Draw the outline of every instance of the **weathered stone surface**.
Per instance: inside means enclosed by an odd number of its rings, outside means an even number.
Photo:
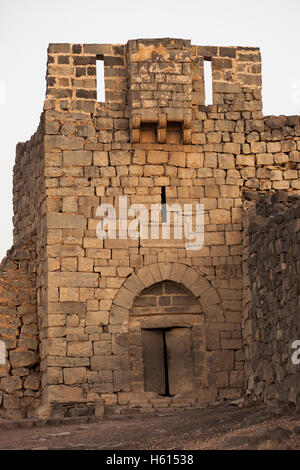
[[[86,381],[86,368],[82,367],[80,368],[65,368],[64,371],[64,383],[67,385],[85,383]]]
[[[94,151],[93,154],[93,164],[96,166],[100,166],[100,167],[104,166],[108,166],[108,152],[100,151]]]
[[[230,215],[230,211],[229,210],[221,209],[212,209],[210,212],[210,222],[214,224],[229,224],[231,221]]]
[[[92,356],[93,352],[92,347],[92,343],[89,341],[84,341],[82,342],[70,342],[68,345],[68,353],[67,351],[68,356],[81,358],[88,357]]]
[[[278,191],[270,198],[262,196],[251,204],[246,226],[247,242],[245,246],[245,270],[248,288],[244,296],[244,310],[247,314],[243,336],[243,347],[245,351],[245,365],[247,392],[250,398],[268,403],[274,399],[274,389],[281,397],[281,402],[288,402],[297,404],[297,395],[293,391],[295,386],[294,377],[295,366],[291,360],[290,367],[286,366],[285,358],[292,356],[291,343],[298,332],[297,309],[298,285],[296,280],[298,271],[299,256],[294,244],[292,227],[296,225],[299,208],[299,197]],[[286,263],[277,263],[284,255]],[[258,343],[257,328],[261,328],[262,323],[264,327],[260,330]]]
[[[45,151],[62,150],[73,150],[82,149],[83,147],[83,138],[81,137],[75,137],[50,135],[46,135],[44,139],[44,141]]]
[[[81,273],[75,272],[77,273],[70,272],[66,273],[60,272],[53,272],[49,273],[48,282],[48,286],[75,287],[98,287],[98,274],[94,273]]]
[[[168,153],[161,151],[149,151],[148,156],[148,160],[147,158],[148,163],[153,164],[163,164],[167,162],[168,158]]]
[[[32,374],[27,377],[26,378],[24,384],[24,388],[27,389],[35,390],[39,390],[40,386],[41,378],[39,373],[34,373],[36,374]]]
[[[28,351],[20,350],[17,349],[10,352],[10,361],[13,367],[17,368],[24,367],[30,367],[36,364],[37,362],[37,358],[36,354],[32,351]]]
[[[54,356],[64,356],[66,355],[67,347],[67,343],[66,339],[62,338],[49,338],[48,343],[48,354]]]
[[[64,166],[86,166],[91,165],[92,161],[92,152],[87,150],[77,150],[73,151],[64,151],[63,154],[63,162]]]
[[[273,129],[279,129],[283,127],[286,123],[287,119],[286,116],[274,116],[267,118],[265,121],[267,126],[268,126]]]
[[[21,377],[5,377],[1,379],[1,389],[7,393],[13,393],[13,392],[21,389],[22,387],[22,382],[20,378]]]
[[[113,166],[122,165],[126,165],[130,164],[131,160],[131,153],[127,151],[122,151],[116,150],[110,152],[110,164]]]
[[[82,229],[86,228],[86,222],[85,218],[81,215],[77,215],[61,214],[53,213],[49,212],[47,216],[47,224],[49,229],[53,228],[56,229],[61,229],[59,228],[66,229],[71,228],[78,229]]]
[[[96,355],[91,358],[91,370],[128,370],[129,360],[127,355],[114,355],[110,356],[102,355]]]
[[[79,386],[57,385],[50,385],[47,390],[48,392],[48,397],[49,403],[53,403],[53,402],[57,403],[80,402],[84,402],[85,400],[83,396],[82,390]]]
[[[48,54],[46,98],[39,128],[29,141],[18,145],[14,173],[14,245],[0,265],[0,341],[5,340],[5,364],[0,366],[0,417],[32,416],[42,405],[56,404],[53,413],[62,416],[81,414],[100,398],[98,414],[104,414],[104,407],[132,406],[151,407],[155,390],[145,391],[145,351],[153,352],[151,340],[146,347],[141,340],[155,330],[163,345],[155,373],[162,362],[170,360],[169,390],[182,390],[186,384],[192,388],[181,397],[158,397],[155,406],[191,406],[237,398],[246,392],[249,399],[274,403],[277,399],[299,405],[299,388],[297,372],[290,360],[290,344],[299,329],[295,319],[298,306],[298,221],[300,217],[296,194],[299,190],[300,136],[300,116],[262,116],[261,59],[258,48],[193,46],[190,41],[175,39],[142,39],[128,41],[127,45],[50,44]],[[149,225],[148,238],[128,238],[125,212],[119,214],[120,196],[127,196],[128,207],[135,203],[135,216],[143,206],[149,210],[152,204],[177,204],[176,229],[180,226],[181,211],[204,204],[204,246],[186,246],[186,239],[152,234]],[[100,219],[97,207],[102,204],[110,205],[109,221],[113,223],[113,209],[117,212],[116,234],[103,240],[98,232]],[[105,103],[98,103],[96,89],[96,59],[105,59]],[[203,60],[211,60],[213,68],[213,104],[206,105]],[[67,410],[66,403],[89,400],[87,407],[74,406],[74,411]],[[255,220],[248,221],[250,206],[258,199]],[[260,193],[271,194],[260,200]]]

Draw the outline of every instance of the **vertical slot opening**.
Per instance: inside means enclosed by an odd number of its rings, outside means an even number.
[[[213,104],[213,92],[212,71],[212,66],[211,61],[212,60],[204,58],[204,77],[205,97],[205,106],[208,106]]]
[[[166,223],[167,221],[166,204],[166,188],[163,186],[161,189],[161,197],[162,215],[162,223]]]
[[[163,345],[164,361],[165,379],[165,393],[161,395],[163,396],[170,396],[169,386],[169,382],[168,363],[167,352],[166,335],[166,331],[169,331],[164,329],[163,331],[162,329],[163,337]]]
[[[104,60],[103,56],[97,56],[96,65],[96,74],[97,94],[97,101],[100,102],[105,102],[105,90],[104,69]]]

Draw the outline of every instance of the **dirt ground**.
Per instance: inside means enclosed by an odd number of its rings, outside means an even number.
[[[227,406],[184,411],[173,414],[166,412],[156,416],[138,415],[114,418],[107,418],[100,422],[77,425],[46,426],[38,428],[0,430],[0,449],[21,450],[49,450],[53,449],[80,450],[96,449],[107,450],[156,450],[247,449],[300,449],[300,413],[291,411],[284,414],[275,414],[264,408],[243,408],[227,405]]]

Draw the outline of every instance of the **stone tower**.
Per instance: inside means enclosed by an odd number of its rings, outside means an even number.
[[[67,416],[77,413],[93,413],[98,404],[104,403],[105,411],[122,412],[132,408],[148,411],[165,407],[197,407],[243,397],[245,393],[267,401],[268,395],[258,396],[250,382],[257,382],[254,321],[250,319],[251,285],[248,271],[249,237],[243,228],[243,201],[258,193],[272,193],[282,190],[299,194],[300,131],[299,116],[263,118],[261,92],[261,56],[258,48],[236,47],[200,47],[180,39],[129,40],[126,45],[92,44],[50,44],[48,51],[47,92],[39,128],[28,142],[18,144],[14,174],[14,245],[0,265],[0,336],[6,347],[6,361],[0,368],[0,412],[3,417],[19,417],[58,413]],[[183,240],[129,238],[99,239],[96,232],[99,219],[97,208],[102,204],[112,204],[117,209],[121,196],[126,196],[129,204],[183,204],[200,203],[204,205],[204,246],[198,250],[188,250]],[[213,104],[205,105],[204,61],[212,62]],[[96,61],[104,61],[105,102],[98,102],[96,90]]]

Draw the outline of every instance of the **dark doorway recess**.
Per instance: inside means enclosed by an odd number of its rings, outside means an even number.
[[[155,392],[163,396],[173,396],[179,393],[187,392],[193,390],[193,364],[192,345],[191,328],[181,327],[175,327],[173,328],[142,329],[143,362],[144,364],[144,390]]]

